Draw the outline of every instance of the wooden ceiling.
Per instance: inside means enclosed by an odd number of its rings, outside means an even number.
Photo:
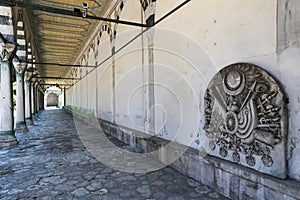
[[[32,19],[30,23],[33,28],[33,37],[35,41],[35,48],[36,57],[39,58],[38,62],[43,63],[56,63],[69,65],[73,64],[84,44],[86,40],[90,35],[93,28],[100,22],[96,20],[48,12],[36,9],[26,9],[27,14],[30,15],[29,19]],[[88,15],[97,16],[102,16],[110,0],[30,0],[30,3],[41,6],[50,7],[56,9],[62,9],[72,11],[75,9],[83,11],[83,1],[88,3],[89,7],[88,11]],[[65,66],[38,64],[39,76],[46,77],[64,77],[67,72],[70,68]],[[49,79],[45,79],[45,83],[50,84],[54,84],[62,82],[62,80]]]

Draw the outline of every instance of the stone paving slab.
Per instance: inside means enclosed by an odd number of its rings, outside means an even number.
[[[168,167],[162,169],[157,171],[141,174],[127,173],[109,168],[93,157],[85,148],[81,142],[77,133],[72,116],[63,110],[47,110],[41,113],[35,125],[29,126],[29,132],[16,134],[20,145],[13,147],[0,148],[0,199],[40,199],[44,200],[51,199],[92,199],[115,200],[121,199],[140,200],[174,200],[195,199],[212,200],[227,199],[209,188],[187,177]],[[126,144],[118,143],[121,148],[126,148]]]

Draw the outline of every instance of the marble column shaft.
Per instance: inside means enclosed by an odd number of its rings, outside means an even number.
[[[24,63],[20,63],[14,65],[16,72],[16,95],[17,99],[16,106],[16,126],[15,131],[18,132],[27,132],[28,130],[25,119],[25,100],[24,95],[25,97],[24,86],[24,72],[26,68],[26,64]]]
[[[33,124],[32,116],[31,101],[32,97],[31,99],[31,80],[30,82],[31,77],[28,72],[25,72],[25,119],[27,124]]]
[[[14,57],[16,50],[16,45],[12,43],[6,41],[2,41],[2,52],[0,58],[1,69],[0,80],[1,81],[0,88],[0,146],[8,146],[17,144],[17,140],[15,136],[14,128],[13,111],[13,104],[12,81],[12,77],[11,73],[12,65],[12,58]]]
[[[35,104],[37,103],[35,103],[36,99],[36,94],[35,96],[36,92],[35,83],[35,79],[33,79],[31,85],[31,95],[32,99],[31,104],[32,114],[33,120],[36,114]]]
[[[36,88],[37,86],[36,91],[36,112],[39,113],[40,109],[39,105],[40,103],[40,94],[39,87],[37,84]]]

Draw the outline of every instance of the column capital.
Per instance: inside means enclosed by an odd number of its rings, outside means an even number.
[[[0,32],[0,43],[1,41],[0,50],[0,54],[1,52],[0,59],[2,61],[11,61],[13,58],[17,50],[17,44],[12,42],[9,42]]]
[[[39,84],[39,81],[38,83],[37,78],[34,83],[33,82],[34,86],[38,88]]]
[[[14,64],[14,67],[16,71],[16,73],[21,74],[23,74],[27,66],[27,64],[25,63],[18,63]]]
[[[37,80],[37,77],[36,79],[33,75],[31,79],[31,80],[33,87],[36,82]]]
[[[25,76],[24,77],[25,81],[30,81],[32,77],[32,72],[28,71],[25,71]]]

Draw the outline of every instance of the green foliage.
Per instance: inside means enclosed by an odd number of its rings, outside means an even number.
[[[16,82],[13,82],[13,105],[16,105]]]

